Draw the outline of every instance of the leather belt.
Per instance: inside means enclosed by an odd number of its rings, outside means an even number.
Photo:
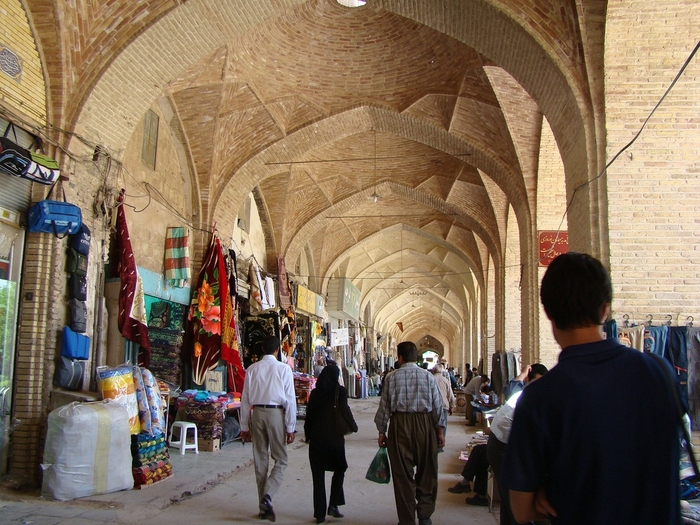
[[[282,409],[285,408],[281,405],[275,405],[259,404],[255,404],[254,407],[262,408],[275,409]]]

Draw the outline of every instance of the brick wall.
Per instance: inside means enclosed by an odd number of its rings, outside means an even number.
[[[613,311],[619,322],[626,313],[631,321],[643,322],[650,313],[658,324],[671,315],[673,324],[684,324],[688,314],[700,319],[700,255],[698,251],[700,232],[697,203],[700,192],[698,177],[700,170],[700,56],[696,56],[670,94],[656,112],[639,138],[608,170],[609,225],[610,229],[610,264],[614,290]],[[697,41],[700,21],[700,4],[695,0],[677,0],[665,2],[647,2],[643,0],[627,0],[609,4],[606,37],[606,104],[608,159],[632,139],[644,120],[670,84]]]
[[[25,114],[40,123],[44,123],[46,119],[46,109],[45,86],[41,62],[27,17],[19,0],[1,0],[0,5],[0,50],[9,55],[3,58],[5,65],[0,73],[0,100],[7,105],[17,108],[21,108]],[[19,67],[21,71],[15,77],[15,65]],[[10,60],[9,53],[13,54],[16,59]],[[14,73],[12,77],[8,72]]]
[[[565,232],[571,219],[562,221],[566,207],[565,192],[565,181],[563,175],[563,166],[559,152],[550,127],[545,118],[542,129],[539,158],[539,166],[537,190],[537,230],[558,230],[560,225]],[[539,309],[539,332],[539,345],[533,361],[538,361],[549,367],[553,366],[556,362],[560,349],[553,337],[550,324],[538,299]],[[545,268],[538,268],[538,287],[536,291],[539,296],[539,284],[545,272]]]
[[[516,349],[520,350],[522,345],[521,341],[522,327],[521,319],[522,305],[520,299],[521,267],[519,232],[514,212],[509,208],[506,234],[505,263],[505,344],[503,350],[508,351]]]

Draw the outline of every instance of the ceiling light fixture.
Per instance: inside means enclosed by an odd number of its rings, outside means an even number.
[[[337,0],[338,3],[346,7],[353,8],[364,6],[366,4],[366,0]]]
[[[374,148],[373,163],[374,161],[373,170],[373,181],[375,186],[373,193],[369,197],[375,204],[383,197],[377,193],[376,185],[377,181],[377,170],[376,166],[377,160],[377,155],[376,134],[376,130],[372,130],[374,131]]]

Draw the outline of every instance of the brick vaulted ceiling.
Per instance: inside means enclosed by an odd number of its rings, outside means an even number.
[[[311,284],[324,294],[332,277],[349,276],[363,293],[362,301],[388,331],[397,321],[429,332],[444,344],[454,342],[474,311],[475,298],[487,283],[485,270],[503,265],[505,243],[504,218],[511,206],[517,220],[521,259],[533,258],[536,175],[540,132],[543,114],[553,129],[571,182],[588,178],[590,147],[585,138],[601,87],[593,83],[603,65],[586,61],[587,52],[602,44],[605,0],[368,0],[364,7],[349,10],[333,0],[232,0],[72,1],[25,0],[44,56],[56,57],[46,63],[52,118],[69,130],[99,130],[99,119],[113,113],[119,122],[101,134],[113,151],[121,150],[148,107],[161,97],[169,98],[187,147],[203,223],[231,224],[241,202],[253,190],[266,228],[269,262],[279,253],[291,269],[301,255],[311,260]],[[106,93],[129,85],[130,97],[107,105]]]

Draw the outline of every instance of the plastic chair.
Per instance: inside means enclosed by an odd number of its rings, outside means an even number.
[[[198,455],[199,451],[198,449],[197,428],[195,423],[183,421],[174,421],[170,431],[169,446],[178,447],[181,455],[184,455],[186,450],[193,449]],[[189,429],[193,429],[193,443],[187,443],[187,433]],[[173,435],[175,428],[178,428],[178,439],[174,440]]]

